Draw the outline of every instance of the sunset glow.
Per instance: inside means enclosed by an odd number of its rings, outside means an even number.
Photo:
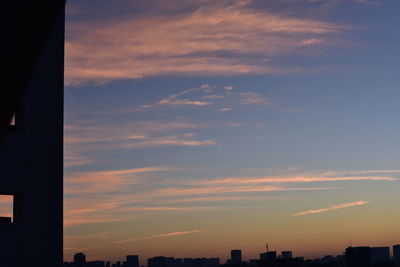
[[[118,260],[129,254],[139,254],[144,265],[146,258],[161,255],[176,257],[218,257],[226,260],[231,249],[241,248],[245,259],[258,257],[267,243],[279,250],[292,250],[294,254],[309,257],[341,254],[348,244],[386,246],[400,243],[398,210],[400,181],[399,70],[398,56],[399,24],[398,1],[352,0],[270,0],[155,0],[147,1],[71,0],[67,3],[65,86],[65,148],[64,155],[65,177],[65,258],[69,261],[76,252],[84,252],[90,260]],[[4,214],[3,201],[0,197],[0,213]]]

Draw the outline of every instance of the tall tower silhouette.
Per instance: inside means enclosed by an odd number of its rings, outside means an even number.
[[[234,264],[240,264],[242,261],[242,251],[237,249],[233,250],[231,250],[231,263]]]
[[[0,195],[12,196],[13,206],[12,218],[0,220],[0,266],[15,267],[58,267],[62,265],[63,245],[63,86],[64,64],[64,0],[45,0],[41,1],[21,0],[2,2],[0,25],[2,40],[0,47],[1,88],[0,97]],[[10,118],[15,114],[15,123],[9,126]]]

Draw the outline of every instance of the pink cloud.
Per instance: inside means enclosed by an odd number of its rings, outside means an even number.
[[[171,171],[177,168],[165,167],[159,167],[155,166],[154,167],[127,169],[106,171],[96,171],[80,172],[68,175],[66,178],[66,194],[70,194],[97,193],[116,191],[120,190],[122,187],[135,184],[140,183],[145,176],[146,173]]]
[[[312,209],[300,212],[293,214],[293,216],[301,216],[305,215],[314,214],[340,209],[357,206],[364,205],[369,203],[371,202],[365,201],[354,201],[354,202],[339,204],[330,206],[330,207],[318,209]]]
[[[191,147],[206,146],[217,145],[219,144],[215,141],[211,140],[187,140],[183,139],[179,136],[168,136],[170,137],[158,138],[153,138],[152,140],[144,141],[128,144],[125,146],[128,148],[140,148],[158,146],[184,146]]]
[[[239,2],[228,6],[224,6],[212,1],[208,1],[192,13],[165,16],[152,14],[81,23],[70,22],[67,26],[67,33],[66,50],[66,85],[77,85],[88,82],[102,83],[117,79],[133,79],[157,75],[226,75],[295,73],[305,71],[304,67],[284,67],[272,64],[269,59],[294,54],[309,53],[301,49],[300,43],[312,44],[321,50],[328,47],[341,45],[337,34],[348,28],[343,26],[318,20],[314,20],[251,9]],[[220,51],[230,52],[230,57],[219,56]],[[327,40],[317,43],[308,40]],[[257,61],[251,55],[258,55]]]
[[[311,39],[304,40],[299,43],[299,46],[309,46],[321,44],[323,41],[320,39],[313,38]]]
[[[216,194],[237,193],[241,193],[245,192],[249,193],[254,192],[268,192],[291,191],[310,191],[329,190],[334,188],[324,187],[290,187],[268,186],[228,186],[223,186],[208,187],[178,188],[174,188],[172,187],[158,190],[155,195],[162,196],[171,196],[194,195],[205,195]]]
[[[325,182],[330,182],[353,181],[396,181],[397,179],[392,177],[366,176],[356,176],[334,177],[324,177],[302,176],[297,176],[295,177],[231,177],[204,181],[196,182],[198,184],[250,184],[273,183],[302,183]]]
[[[130,239],[122,240],[114,242],[114,244],[123,244],[123,243],[139,241],[143,240],[156,239],[161,238],[172,237],[176,236],[192,234],[197,233],[201,233],[205,231],[201,230],[195,229],[197,230],[184,231],[174,232],[162,234],[147,236],[134,238]]]

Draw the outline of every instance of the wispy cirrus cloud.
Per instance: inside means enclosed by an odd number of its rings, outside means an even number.
[[[337,171],[330,171],[324,172],[324,175],[328,176],[343,175],[372,175],[370,174],[379,175],[398,174],[400,174],[400,169],[375,169],[371,170],[357,170]]]
[[[269,106],[273,104],[271,100],[261,93],[250,91],[237,90],[233,91],[234,87],[232,86],[225,86],[221,88],[207,84],[200,85],[201,86],[181,91],[181,92],[170,95],[160,100],[155,103],[142,105],[141,108],[145,109],[170,106],[174,107],[191,106],[197,106],[201,107],[213,105],[221,112],[234,110],[233,107],[244,106]]]
[[[333,177],[326,177],[304,176],[298,176],[296,177],[230,177],[226,178],[201,181],[195,182],[198,184],[256,184],[269,183],[276,184],[283,183],[281,184],[290,183],[304,183],[327,182],[332,182],[355,181],[395,181],[399,179],[393,177],[375,176],[355,176]]]
[[[320,20],[302,18],[261,9],[249,8],[250,1],[207,1],[193,2],[186,10],[176,7],[177,12],[169,12],[166,16],[156,12],[143,13],[140,17],[136,15],[110,18],[105,17],[100,20],[70,22],[67,26],[66,57],[66,85],[80,85],[88,82],[101,83],[121,79],[134,79],[157,75],[232,75],[255,74],[278,74],[304,72],[311,70],[302,66],[286,66],[276,63],[280,57],[291,55],[305,55],[343,44],[337,36],[349,27]],[[169,101],[169,104],[186,104],[183,102]],[[164,7],[165,3],[161,1],[160,6]]]
[[[64,140],[65,146],[64,154],[65,158],[65,166],[69,167],[91,165],[97,163],[96,154],[93,154],[94,151],[106,151],[122,149],[141,149],[151,147],[163,147],[167,146],[188,147],[213,146],[219,145],[218,142],[209,138],[201,138],[200,134],[195,134],[191,131],[211,126],[206,123],[197,123],[177,121],[150,121],[138,121],[127,123],[121,123],[117,125],[102,125],[97,122],[91,122],[65,126],[65,136]]]
[[[175,94],[173,94],[165,98],[154,104],[147,104],[142,106],[142,108],[146,108],[163,105],[181,106],[185,106],[189,105],[194,106],[205,106],[210,105],[213,103],[200,100],[192,100],[185,98],[181,97],[190,93],[202,90],[209,89],[211,88],[208,84],[204,84],[199,87],[185,90],[179,93]]]
[[[178,196],[187,195],[191,196],[196,195],[208,195],[221,194],[244,193],[269,192],[274,192],[297,191],[319,191],[337,189],[332,187],[294,187],[272,186],[238,186],[233,185],[231,186],[208,187],[182,188],[176,188],[172,187],[161,189],[157,191],[157,195],[162,196]]]
[[[195,229],[193,230],[183,231],[179,231],[166,233],[154,235],[138,237],[134,238],[116,241],[112,242],[108,246],[112,245],[113,246],[121,245],[127,243],[146,240],[165,238],[180,236],[184,235],[188,235],[197,233],[201,233],[206,232],[203,230]],[[64,248],[64,251],[84,251],[97,249],[107,247],[104,245],[97,245],[99,246],[83,247],[68,247]],[[102,233],[97,233],[99,234],[92,235],[94,236],[98,235],[98,237],[102,235]],[[77,238],[79,238],[78,235]]]
[[[66,176],[65,225],[69,226],[83,224],[100,223],[122,221],[132,221],[146,214],[165,212],[190,212],[224,208],[230,208],[229,204],[221,207],[217,203],[222,201],[226,203],[243,199],[244,194],[248,200],[260,193],[269,193],[303,191],[316,191],[338,189],[334,187],[315,187],[287,186],[267,184],[263,185],[249,183],[245,184],[241,183],[210,184],[195,183],[189,184],[173,178],[168,179],[168,174],[179,175],[179,171],[189,171],[185,168],[153,166],[142,168],[108,170],[100,171],[89,171],[73,173]],[[209,203],[203,206],[204,201]]]
[[[79,145],[83,143],[89,144],[95,142],[97,146],[101,143],[113,142],[114,144],[118,141],[135,140],[140,140],[162,135],[170,135],[180,131],[184,131],[207,127],[207,124],[189,122],[175,121],[149,120],[147,121],[135,121],[127,123],[123,123],[108,125],[101,124],[100,122],[82,122],[71,125],[64,126],[65,130],[65,136],[64,140],[67,145],[71,145],[75,144]]]
[[[67,241],[81,239],[92,239],[101,238],[110,235],[111,232],[106,231],[104,232],[92,233],[88,234],[74,235],[64,235],[64,241]]]
[[[150,140],[144,140],[140,142],[130,143],[132,144],[128,144],[124,147],[129,148],[143,148],[147,147],[166,146],[181,146],[194,147],[205,146],[218,145],[218,142],[217,142],[213,140],[198,140],[182,139],[182,136],[166,136],[168,137],[158,138],[153,138]]]
[[[316,214],[330,211],[347,208],[357,206],[365,205],[371,202],[367,201],[364,201],[360,200],[361,201],[356,201],[352,202],[339,204],[330,206],[326,208],[316,209],[312,209],[295,213],[294,212],[293,216],[301,216],[305,215]]]
[[[231,203],[243,199],[251,200],[273,196],[280,192],[289,192],[337,190],[341,188],[331,184],[338,183],[342,186],[348,182],[395,182],[399,179],[390,175],[400,173],[400,170],[367,170],[331,171],[298,176],[236,177],[205,179],[193,179],[181,175],[191,169],[163,166],[152,166],[143,168],[110,170],[83,172],[66,175],[66,226],[81,224],[123,221],[131,221],[150,213],[171,212],[189,212],[229,208]],[[316,213],[348,206],[344,204],[322,209],[306,211],[308,213]],[[365,176],[365,174],[381,174],[376,176]],[[329,183],[329,186],[320,186],[320,183]],[[350,173],[359,176],[345,176]],[[222,206],[217,203],[224,202]]]
[[[113,242],[113,244],[121,244],[129,242],[133,242],[137,241],[153,239],[164,238],[177,236],[184,235],[192,234],[197,233],[201,233],[205,231],[201,230],[195,229],[196,230],[183,231],[173,232],[162,234],[148,236],[140,237]]]
[[[224,124],[208,122],[195,122],[175,118],[174,120],[158,119],[143,121],[120,122],[114,121],[109,125],[102,124],[101,120],[95,121],[79,121],[69,125],[65,125],[65,167],[92,165],[98,161],[92,156],[94,151],[101,151],[151,148],[172,146],[183,147],[217,146],[222,144],[212,138],[203,137],[198,131],[206,128],[235,127],[240,128],[244,124],[237,122],[233,122]],[[243,106],[272,106],[272,101],[263,94],[251,91],[235,90],[233,86],[218,87],[210,84],[202,84],[202,85],[170,94],[153,103],[144,104],[136,108],[134,112],[159,112],[158,108],[166,107],[173,108],[180,108],[190,106],[202,107],[213,105],[215,112],[223,112],[236,110]]]
[[[79,172],[68,175],[66,179],[66,193],[70,195],[72,194],[95,193],[111,192],[120,190],[121,188],[125,186],[137,184],[143,181],[146,176],[145,174],[158,172],[176,171],[180,169],[169,167],[155,166],[153,167],[113,170]]]

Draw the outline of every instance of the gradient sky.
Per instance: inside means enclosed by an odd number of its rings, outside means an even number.
[[[179,257],[214,257],[227,258],[231,249],[243,249],[244,258],[257,258],[267,244],[277,250],[293,250],[295,256],[315,257],[327,254],[341,254],[350,241],[353,245],[392,245],[400,242],[399,225],[400,132],[399,15],[400,2],[396,0],[156,0],[148,1],[70,0],[67,5],[65,114],[65,256],[68,261],[74,253],[82,251],[91,259],[118,260],[129,254],[139,254],[144,265],[147,257],[161,255]]]

